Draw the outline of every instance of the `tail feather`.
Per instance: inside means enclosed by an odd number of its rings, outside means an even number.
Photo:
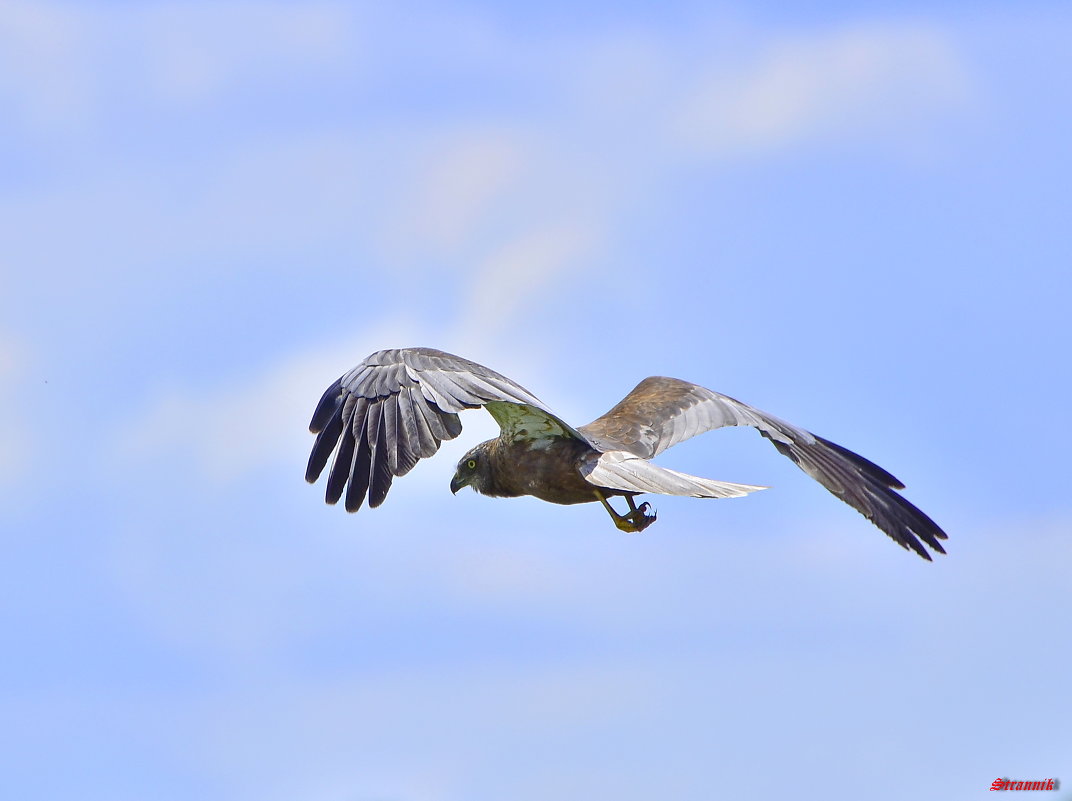
[[[768,487],[726,482],[694,476],[660,467],[644,459],[623,451],[611,451],[599,455],[598,459],[593,459],[582,468],[586,481],[596,486],[630,492],[647,493],[704,498],[719,498],[740,497]]]

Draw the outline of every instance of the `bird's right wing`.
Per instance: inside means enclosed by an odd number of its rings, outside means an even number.
[[[370,507],[381,505],[395,476],[405,475],[419,460],[436,454],[443,440],[455,439],[462,430],[457,412],[485,406],[508,436],[533,438],[557,436],[583,438],[576,431],[550,412],[539,399],[515,382],[475,362],[430,348],[387,349],[373,354],[333,383],[323,395],[310,421],[310,431],[317,435],[308,463],[306,478],[311,484],[319,478],[333,452],[334,456],[327,483],[325,500],[333,505],[345,494],[346,511],[358,511],[368,493]]]

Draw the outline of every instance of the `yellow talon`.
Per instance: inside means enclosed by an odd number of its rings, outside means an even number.
[[[616,512],[602,493],[597,490],[593,492],[608,512],[619,530],[630,533],[641,532],[657,519],[657,514],[648,515],[647,512],[650,508],[650,504],[646,502],[636,507],[631,496],[625,496],[630,509],[626,515],[621,515]]]

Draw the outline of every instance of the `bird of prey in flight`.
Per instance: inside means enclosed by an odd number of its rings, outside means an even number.
[[[457,437],[462,432],[458,412],[484,407],[501,427],[500,435],[469,450],[459,462],[449,488],[455,493],[465,485],[491,497],[533,496],[559,505],[600,501],[620,530],[641,531],[657,519],[647,502],[637,506],[633,498],[643,493],[709,498],[740,497],[763,487],[700,478],[657,466],[649,460],[671,446],[704,432],[726,426],[752,426],[780,452],[839,498],[854,508],[901,546],[931,560],[924,544],[937,553],[946,553],[939,541],[948,538],[939,526],[897,492],[905,486],[881,467],[834,443],[727,396],[675,378],[647,377],[611,410],[587,425],[574,428],[550,411],[545,404],[513,380],[466,359],[426,347],[377,351],[336,381],[325,391],[311,419],[310,430],[316,435],[305,478],[315,483],[335,452],[326,486],[326,501],[332,505],[345,495],[345,509],[355,513],[368,495],[370,508],[382,504],[395,477],[407,474],[420,459],[434,455],[443,441]],[[613,496],[624,496],[629,511],[618,513],[608,501]]]

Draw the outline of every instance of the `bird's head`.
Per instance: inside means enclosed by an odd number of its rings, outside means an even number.
[[[457,464],[457,468],[450,484],[451,491],[455,494],[464,486],[470,486],[479,493],[485,493],[490,484],[490,463],[487,448],[488,443],[481,443],[466,453]]]

